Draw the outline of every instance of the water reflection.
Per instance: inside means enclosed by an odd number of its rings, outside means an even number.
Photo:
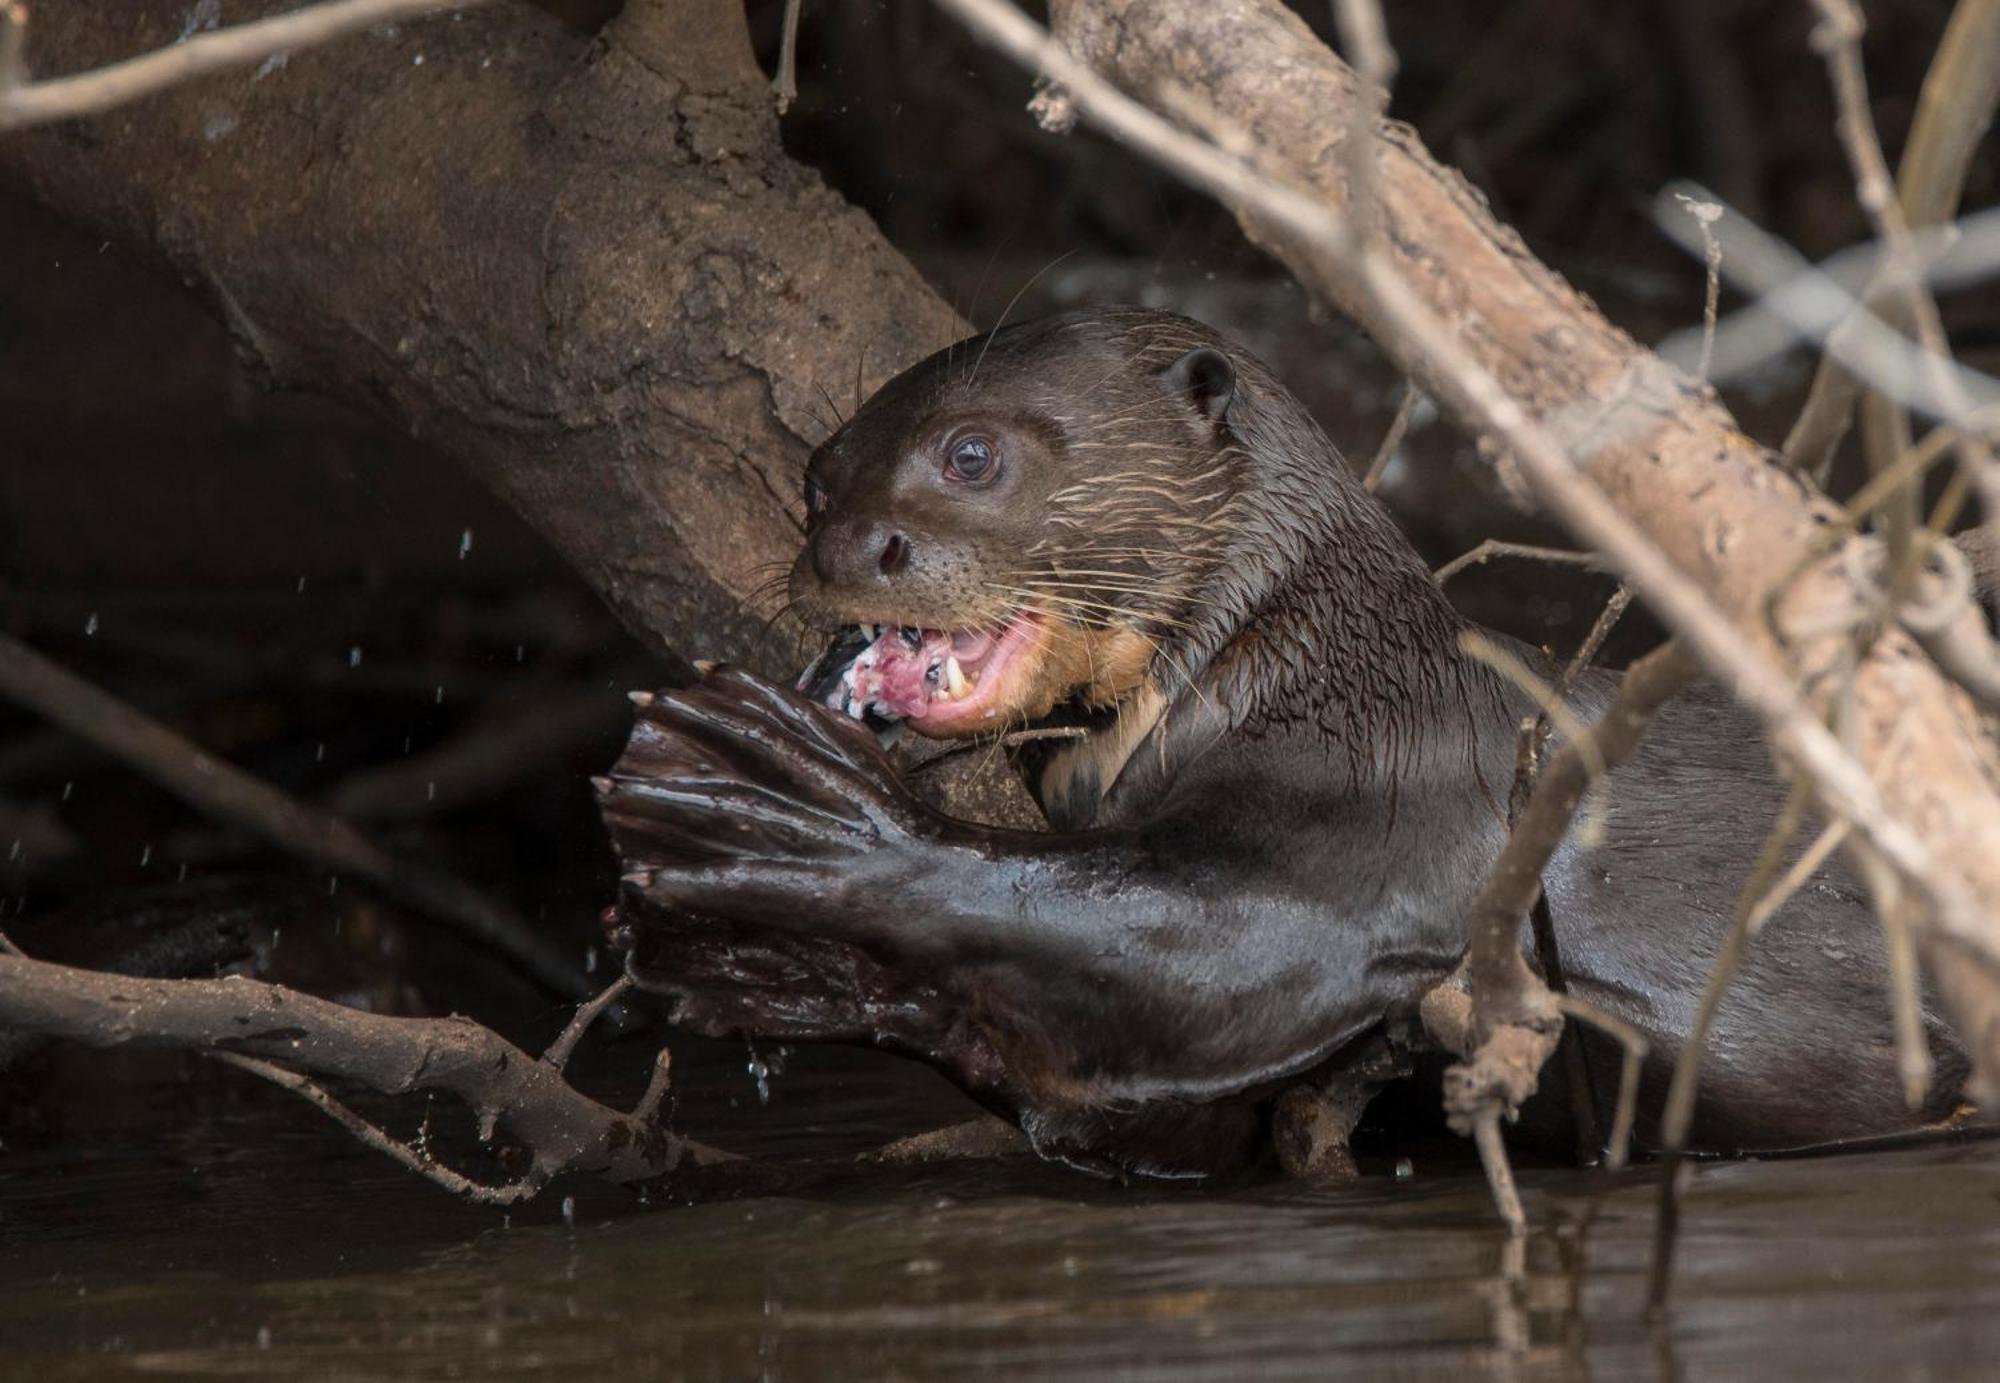
[[[283,1106],[257,1098],[174,1137],[33,1154],[0,1161],[0,1334],[8,1373],[54,1379],[146,1374],[255,1378],[477,1376],[766,1378],[991,1373],[1063,1377],[1374,1376],[1420,1379],[1976,1376],[2000,1344],[2000,1147],[1991,1144],[1701,1169],[1690,1204],[1674,1314],[1657,1332],[1642,1317],[1652,1190],[1642,1177],[1528,1171],[1522,1179],[1535,1231],[1511,1244],[1492,1221],[1476,1171],[1374,1177],[1335,1193],[1266,1185],[1223,1194],[1119,1190],[1032,1165],[848,1173],[787,1193],[642,1210],[599,1188],[578,1187],[574,1225],[564,1225],[555,1197],[511,1218],[451,1202]],[[735,1049],[709,1086],[684,1092],[684,1107],[707,1120],[823,1143],[879,1132],[911,1095],[902,1067],[840,1069],[802,1052],[762,1109]]]

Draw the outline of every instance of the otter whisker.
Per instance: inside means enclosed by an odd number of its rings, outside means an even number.
[[[1009,300],[993,326],[966,376],[965,383],[969,387],[976,382],[978,372],[992,343],[1023,296],[1051,270],[1078,252],[1075,247],[1045,264],[1020,287]]]

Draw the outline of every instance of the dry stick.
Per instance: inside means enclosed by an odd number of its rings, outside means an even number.
[[[25,5],[14,0],[0,3],[0,108],[4,108],[13,91],[17,89],[23,80],[22,50],[28,13]]]
[[[571,1021],[543,1055],[543,1060],[559,1071],[565,1069],[569,1058],[578,1043],[599,1016],[636,984],[629,974],[622,974],[598,994],[580,1004]]]
[[[1662,1157],[1648,1304],[1655,1313],[1663,1308],[1670,1286],[1685,1179],[1681,1168],[1694,1111],[1701,1060],[1719,1007],[1738,971],[1750,940],[1847,838],[1850,828],[1844,820],[1830,824],[1774,885],[1770,882],[1809,805],[1809,792],[1803,783],[1793,788],[1740,893],[1732,921],[1701,997],[1691,1035],[1676,1063],[1662,1120]]]
[[[1933,1068],[1923,1028],[1914,953],[1904,893],[1893,871],[1886,868],[1867,850],[1858,851],[1861,872],[1877,902],[1883,925],[1899,1065],[1907,1108],[1919,1112],[1933,1076]]]
[[[1839,106],[1838,129],[1855,178],[1857,197],[1881,241],[1888,309],[1901,317],[1890,326],[1914,325],[1933,385],[1958,418],[1970,412],[1970,404],[1954,373],[1938,366],[1949,359],[1949,349],[1936,303],[1923,281],[1924,270],[1870,115],[1860,45],[1864,21],[1851,0],[1814,0],[1822,19],[1813,36],[1827,63]],[[1872,472],[1888,466],[1909,444],[1909,416],[1878,394],[1864,401],[1864,447]],[[1917,524],[1918,498],[1912,487],[1886,509],[1892,557],[1891,593],[1905,595],[1914,570],[1912,535]],[[1994,460],[1989,448],[1969,431],[1959,439],[1961,467],[1986,498],[1989,517],[2000,523],[2000,485],[1993,476]]]
[[[772,83],[777,114],[784,115],[796,99],[798,92],[796,80],[796,43],[802,0],[786,0],[782,18],[781,40],[777,71]]]
[[[1901,166],[1899,181],[1900,203],[1910,225],[1930,228],[1950,219],[1959,205],[1968,171],[2000,101],[2000,0],[1959,0],[1927,75]],[[1790,467],[1823,478],[1848,427],[1861,386],[1858,376],[1831,348],[1823,356],[1806,404],[1782,446],[1782,459]],[[1877,271],[1860,299],[1871,314],[1889,310],[1895,292],[1885,245]],[[1835,334],[1850,332],[1845,324]]]
[[[1914,325],[1929,377],[1955,420],[1964,420],[1973,410],[1957,374],[1946,366],[1950,350],[1937,304],[1923,281],[1923,267],[1868,110],[1860,46],[1863,24],[1859,10],[1848,0],[1814,0],[1823,18],[1814,40],[1824,51],[1842,111],[1838,125],[1854,172],[1858,198],[1883,244],[1882,259],[1890,309],[1901,308],[1889,325]],[[1941,648],[1940,667],[1984,700],[2000,676],[2000,654],[1981,621],[1961,620],[1950,626],[1934,625],[1919,642]],[[1899,614],[1912,593],[1923,551],[1915,540],[1920,494],[1912,481],[1885,510],[1890,519],[1892,563],[1887,588]],[[1881,393],[1872,392],[1863,400],[1863,443],[1871,471],[1880,472],[1911,446],[1909,414]],[[1987,529],[2000,538],[2000,477],[1992,449],[1974,427],[1961,427],[1957,442],[1960,481],[1980,492]],[[2000,65],[2000,45],[1988,52],[1989,61]]]
[[[1597,1097],[1580,1030],[1567,1028],[1560,1043],[1572,1102],[1579,1163],[1586,1165],[1602,1150],[1610,1170],[1621,1168],[1627,1160],[1631,1129],[1635,1120],[1639,1067],[1649,1044],[1628,1025],[1620,1039],[1624,1049],[1617,1106],[1609,1143],[1599,1143]],[[1508,803],[1508,828],[1513,831],[1541,768],[1541,759],[1554,724],[1545,709],[1523,725],[1517,748],[1517,768]],[[1613,592],[1562,673],[1554,690],[1555,700],[1564,703],[1584,670],[1588,668],[1631,602],[1630,588],[1620,584]],[[1544,888],[1530,911],[1533,940],[1545,979],[1560,1007],[1568,1004],[1568,984],[1551,906]],[[1600,1025],[1620,1022],[1605,1015]]]
[[[1393,460],[1423,400],[1424,396],[1413,380],[1407,380],[1395,414],[1364,475],[1362,482],[1364,488],[1372,493],[1377,490],[1389,465]]]
[[[541,1189],[541,1182],[525,1178],[500,1185],[481,1183],[437,1161],[358,1114],[317,1083],[297,1073],[267,1061],[230,1052],[210,1052],[211,1058],[255,1075],[304,1098],[346,1129],[352,1136],[455,1195],[489,1205],[512,1205],[529,1199]]]
[[[1605,571],[1605,563],[1599,555],[1592,552],[1553,548],[1494,539],[1487,539],[1468,551],[1442,565],[1433,572],[1433,579],[1442,586],[1467,569],[1501,557],[1519,558],[1555,565],[1568,565],[1594,571]]]
[[[274,1079],[262,1066],[343,1080],[392,1096],[428,1089],[452,1094],[473,1109],[483,1134],[501,1127],[529,1153],[529,1165],[517,1184],[451,1188],[484,1199],[520,1199],[519,1184],[538,1188],[560,1172],[584,1172],[625,1184],[653,1180],[671,1172],[686,1158],[698,1165],[730,1160],[730,1155],[655,1128],[650,1113],[621,1114],[576,1091],[553,1065],[536,1059],[469,1018],[388,1018],[239,976],[213,980],[153,980],[101,973],[27,959],[9,946],[0,950],[0,1024],[100,1047],[140,1045],[250,1058],[257,1074]],[[282,1081],[352,1129],[351,1116],[309,1082]],[[371,1145],[400,1156],[372,1137]]]
[[[1708,380],[1713,355],[1718,320],[1722,254],[1721,244],[1714,234],[1713,226],[1723,213],[1723,207],[1718,203],[1700,200],[1685,194],[1676,195],[1697,225],[1703,243],[1706,271],[1702,337],[1695,378],[1704,382]]]
[[[1606,1147],[1606,1167],[1614,1171],[1623,1168],[1629,1160],[1631,1139],[1636,1122],[1636,1112],[1642,1064],[1650,1049],[1650,1042],[1637,1028],[1614,1015],[1558,991],[1554,996],[1557,1006],[1565,1015],[1601,1028],[1619,1041],[1623,1050],[1619,1089],[1612,1126]]]
[[[553,992],[570,998],[586,998],[591,991],[576,966],[511,912],[445,872],[395,858],[344,821],[316,811],[240,769],[215,758],[190,741],[12,638],[0,633],[0,694],[28,707],[131,766],[199,810],[253,832],[300,856],[369,882],[503,956]]]
[[[1875,390],[1960,428],[1979,432],[1991,426],[1992,409],[2000,405],[2000,378],[1948,358],[1942,360],[1883,320],[1828,271],[1739,214],[1729,214],[1716,228],[1725,250],[1725,277],[1747,294],[1758,296],[1755,309],[1766,313],[1801,340],[1816,341]],[[1675,201],[1684,187],[1709,196],[1699,185],[1682,182],[1671,185],[1654,198],[1655,222],[1668,237],[1692,253],[1699,240],[1687,234]],[[1935,381],[1948,374],[1953,393],[1948,398]],[[1961,399],[1976,399],[1977,407],[1967,408]],[[1828,321],[1838,321],[1839,330],[1828,330]]]
[[[1697,675],[1698,667],[1674,641],[1634,663],[1600,719],[1585,733],[1567,742],[1550,760],[1486,880],[1468,910],[1468,979],[1473,1002],[1473,1035],[1479,1044],[1471,1059],[1446,1072],[1446,1107],[1452,1126],[1463,1133],[1512,1113],[1533,1093],[1537,1072],[1555,1046],[1561,1027],[1560,1006],[1527,968],[1519,944],[1521,921],[1541,887],[1541,872],[1566,833],[1592,777],[1592,763],[1614,768],[1638,748],[1655,712]]]
[[[173,45],[85,73],[17,84],[0,96],[0,132],[102,112],[196,78],[309,48],[356,32],[435,12],[468,9],[486,0],[330,0],[320,4],[194,36]],[[16,34],[25,22],[25,7],[11,6]]]

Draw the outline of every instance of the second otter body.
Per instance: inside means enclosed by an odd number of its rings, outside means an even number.
[[[1278,1094],[1325,1074],[1452,972],[1462,950],[1465,909],[1502,844],[1521,698],[1458,648],[1463,625],[1386,512],[1355,482],[1317,426],[1258,362],[1195,322],[1124,309],[1029,323],[944,352],[893,380],[815,453],[808,477],[809,540],[792,577],[792,605],[810,620],[861,628],[806,696],[728,672],[646,707],[604,807],[629,872],[618,923],[635,976],[676,996],[681,1021],[708,1032],[869,1042],[922,1056],[1020,1124],[1045,1154],[1098,1168],[1167,1176],[1206,1175],[1255,1156]],[[1718,697],[1693,697],[1666,711],[1641,754],[1612,778],[1602,840],[1562,848],[1546,880],[1571,988],[1652,1036],[1651,1105],[1684,1036],[1738,887],[1781,799],[1754,725]],[[1905,1127],[1879,930],[1856,888],[1824,875],[1760,941],[1707,1059],[1698,1143],[1730,1151]],[[1066,723],[1082,734],[1021,751],[1054,833],[1004,831],[947,819],[912,798],[860,720],[886,714],[939,737]],[[1926,1017],[1948,1107],[1964,1064],[1946,1029]],[[1575,699],[1592,714],[1615,682],[1594,674]]]

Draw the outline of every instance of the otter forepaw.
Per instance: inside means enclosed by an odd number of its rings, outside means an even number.
[[[921,830],[925,810],[905,788],[868,729],[815,705],[799,694],[738,670],[722,668],[693,687],[658,694],[641,704],[631,741],[608,777],[597,780],[606,821],[628,865],[725,859],[802,859],[844,855]]]

